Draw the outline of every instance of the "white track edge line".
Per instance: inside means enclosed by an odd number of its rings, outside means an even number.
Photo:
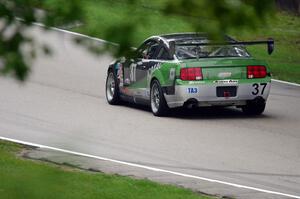
[[[272,81],[284,84],[286,84],[294,86],[298,86],[299,88],[300,84],[286,81],[275,79],[271,79]]]
[[[27,145],[40,148],[52,150],[66,153],[80,156],[85,157],[97,159],[99,160],[111,162],[138,168],[140,168],[152,171],[164,173],[171,174],[183,177],[196,179],[210,182],[215,183],[217,183],[234,187],[247,189],[256,191],[266,193],[283,196],[293,198],[300,199],[300,196],[293,195],[275,191],[267,190],[263,189],[239,184],[218,180],[187,174],[172,171],[148,166],[144,165],[117,160],[103,157],[87,154],[79,152],[72,151],[44,145],[40,144],[37,144],[25,141],[18,140],[0,136],[0,140],[10,141],[16,143]]]
[[[119,45],[116,43],[108,41],[98,38],[94,37],[79,33],[63,29],[55,27],[50,27],[50,29],[61,32],[74,35],[75,36],[83,37],[86,38],[100,42],[109,43],[113,45]],[[272,81],[273,81],[285,84],[296,86],[300,86],[300,84],[295,83],[281,80],[276,79],[272,79]],[[46,27],[45,25],[41,23],[36,23],[36,22],[32,24],[42,27]]]
[[[119,44],[112,42],[108,41],[98,38],[86,35],[80,33],[74,32],[59,28],[55,27],[48,27],[45,25],[41,23],[34,22],[33,25],[34,25],[45,28],[51,28],[49,29],[54,30],[56,31],[65,33],[75,35],[73,36],[77,36],[93,40],[100,42],[107,43],[114,45],[118,46],[117,45]]]

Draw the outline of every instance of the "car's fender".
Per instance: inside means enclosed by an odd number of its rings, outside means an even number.
[[[179,66],[178,64],[170,63],[162,63],[158,66],[152,71],[150,71],[150,75],[148,88],[149,86],[150,88],[151,82],[155,79],[157,79],[162,87],[173,87],[175,86],[176,72],[176,71]]]

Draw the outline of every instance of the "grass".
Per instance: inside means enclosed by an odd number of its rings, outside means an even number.
[[[86,18],[84,25],[71,30],[105,39],[107,38],[105,30],[113,24],[120,24],[125,23],[131,20],[135,20],[140,18],[145,21],[144,25],[137,28],[134,33],[134,40],[137,47],[144,39],[152,35],[156,35],[166,33],[194,31],[192,26],[183,19],[175,16],[166,16],[161,13],[160,8],[165,1],[163,0],[151,1],[139,0],[140,4],[134,9],[130,9],[128,5],[123,3],[120,0],[116,1],[107,0],[103,1],[97,0],[87,0],[82,4],[85,10]],[[277,13],[268,19],[264,27],[260,27],[255,30],[233,30],[229,32],[230,35],[241,40],[253,40],[264,39],[271,37],[275,39],[276,43],[276,47],[274,52],[271,56],[267,55],[265,46],[257,46],[249,48],[254,57],[266,60],[269,64],[272,70],[273,78],[276,78],[288,81],[300,83],[300,17],[287,14],[288,13]],[[130,10],[130,17],[128,17],[128,10]]]
[[[260,27],[254,31],[243,32],[239,34],[233,31],[233,35],[238,35],[237,38],[249,40],[254,39],[261,39],[271,37],[275,39],[275,49],[274,53],[270,56],[267,55],[265,46],[257,46],[249,48],[253,56],[261,59],[265,59],[269,63],[272,70],[273,78],[274,78],[300,83],[300,17],[287,14],[288,13],[277,13],[273,18],[269,18],[266,23],[266,27]]]
[[[86,17],[85,15],[86,20],[83,26],[74,29],[72,30],[87,34],[97,37],[104,38],[107,36],[104,30],[106,30],[112,25],[126,23],[137,18],[141,18],[145,21],[144,26],[139,27],[135,30],[134,39],[134,45],[138,45],[149,36],[175,32],[192,31],[192,27],[184,21],[177,17],[172,16],[164,17],[161,13],[159,9],[161,4],[157,4],[163,0],[145,3],[148,7],[143,7],[145,1],[140,0],[141,4],[135,9],[130,11],[130,17],[128,17],[128,10],[130,10],[129,6],[118,1],[115,2],[110,0],[101,1],[95,0],[88,0],[83,4],[84,6]],[[151,9],[151,6],[155,7],[155,9]]]
[[[162,185],[146,180],[139,180],[113,175],[108,175],[101,173],[89,172],[80,170],[65,166],[60,166],[43,162],[24,159],[16,155],[23,149],[23,146],[0,140],[0,198],[11,199],[24,198],[37,199],[41,198],[54,199],[66,198],[79,199],[107,198],[111,199],[114,198],[118,199],[133,198],[149,199],[156,198],[171,199],[175,198],[194,199],[208,199],[209,197],[199,195],[189,190],[167,185]]]

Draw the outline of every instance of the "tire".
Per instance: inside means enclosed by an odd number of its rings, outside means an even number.
[[[246,104],[248,105],[242,106],[242,110],[245,114],[250,115],[260,115],[264,112],[266,105],[265,101],[261,101],[257,100],[259,101],[250,101]]]
[[[108,73],[106,81],[106,88],[105,86],[106,96],[107,102],[112,105],[116,105],[120,103],[119,88],[117,81],[118,83],[118,81],[115,74],[114,74],[112,70],[109,70]]]
[[[156,116],[164,116],[168,113],[169,109],[169,108],[164,97],[163,92],[161,88],[160,84],[157,80],[153,80],[152,85],[151,83],[150,96],[150,100],[152,113]]]

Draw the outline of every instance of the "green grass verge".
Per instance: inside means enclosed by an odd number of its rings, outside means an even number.
[[[233,31],[233,35],[237,35],[237,38],[249,40],[254,39],[261,39],[271,37],[275,39],[275,49],[274,53],[270,56],[267,55],[265,46],[254,46],[249,48],[249,49],[253,56],[258,58],[267,60],[271,68],[272,72],[274,78],[300,83],[300,16],[294,16],[284,13],[277,13],[274,17],[266,21],[266,27],[261,27],[256,30],[250,31],[244,31],[239,34],[237,31]]]
[[[142,198],[140,199],[155,198],[172,199],[176,198],[193,199],[207,199],[212,197],[201,196],[189,190],[167,185],[162,185],[146,180],[138,180],[115,175],[108,175],[101,173],[96,173],[83,171],[69,167],[56,165],[37,161],[27,160],[15,155],[22,150],[22,146],[12,143],[0,140],[0,198],[11,199],[27,198],[34,199],[44,198],[51,199],[69,198],[76,199],[91,199],[95,198],[108,199],[118,198],[122,199],[127,198]]]
[[[146,38],[152,35],[167,33],[194,31],[192,27],[184,20],[180,17],[163,15],[160,10],[161,6],[165,1],[164,0],[150,1],[140,0],[140,5],[136,7],[136,9],[130,11],[130,16],[128,16],[128,6],[120,1],[114,1],[108,0],[104,1],[94,0],[88,0],[83,3],[87,20],[85,21],[83,26],[71,30],[101,38],[106,38],[105,30],[113,24],[121,24],[134,19],[134,18],[142,16],[145,22],[143,26],[138,27],[135,31],[134,37],[135,45],[139,44]],[[278,13],[266,20],[266,25],[255,30],[233,30],[228,33],[237,39],[248,40],[264,39],[271,37],[275,39],[276,43],[276,47],[274,52],[271,56],[267,55],[265,46],[255,46],[255,48],[251,47],[250,51],[255,58],[267,60],[271,68],[272,72],[274,78],[300,83],[300,17],[289,15],[285,13]]]

